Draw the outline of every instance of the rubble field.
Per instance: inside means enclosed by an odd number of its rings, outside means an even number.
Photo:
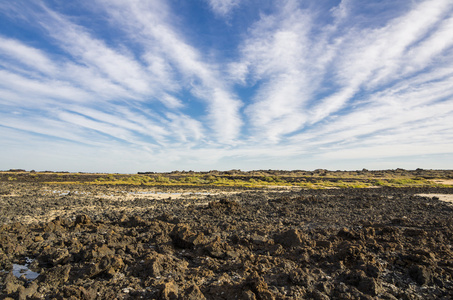
[[[451,199],[453,189],[444,187],[313,189],[294,188],[198,187],[118,186],[48,184],[40,182],[13,182],[1,181],[0,189],[0,299],[453,299],[453,204],[440,198]]]

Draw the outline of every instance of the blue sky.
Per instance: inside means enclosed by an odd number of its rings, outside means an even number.
[[[453,168],[453,0],[373,1],[349,0],[190,0],[90,0],[68,1],[48,0],[24,1],[0,1],[0,169],[21,168],[27,169],[133,173],[139,171],[259,169],[335,169]]]

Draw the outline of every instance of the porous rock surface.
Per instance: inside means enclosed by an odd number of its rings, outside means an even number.
[[[64,193],[54,192],[62,186],[46,186],[29,183],[0,183],[0,299],[453,299],[453,206],[435,199],[415,195],[421,193],[453,194],[452,189],[406,189],[402,188],[307,190],[236,190],[232,193],[191,194],[173,199],[130,197],[131,187],[115,187],[67,186]],[[35,280],[13,276],[13,264],[21,265],[40,274]]]

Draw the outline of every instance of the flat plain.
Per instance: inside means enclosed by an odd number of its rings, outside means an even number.
[[[378,171],[238,171],[187,172],[124,174],[104,174],[9,171],[0,172],[0,299],[311,299],[453,299],[453,170],[409,170],[397,169]]]

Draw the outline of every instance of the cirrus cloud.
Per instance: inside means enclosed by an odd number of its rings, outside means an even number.
[[[4,157],[11,157],[19,147],[24,158],[24,166],[3,161],[4,168],[53,169],[75,169],[76,163],[67,164],[63,153],[52,158],[42,153],[33,153],[33,149],[49,150],[44,144],[52,145],[74,157],[87,157],[86,163],[80,162],[80,170],[136,172],[138,168],[158,170],[184,169],[279,168],[293,169],[327,167],[370,168],[390,168],[397,158],[406,166],[427,167],[445,164],[445,156],[452,157],[453,79],[453,3],[447,0],[420,0],[402,3],[387,0],[365,3],[354,0],[344,0],[334,5],[315,1],[268,1],[261,7],[257,1],[213,0],[206,1],[213,13],[199,8],[200,3],[185,3],[185,7],[192,7],[192,15],[181,14],[180,3],[163,1],[83,1],[77,6],[69,4],[56,5],[51,1],[42,0],[31,3],[22,1],[0,3],[0,13],[3,19],[0,31],[0,134],[5,145],[0,153]],[[106,153],[104,163],[96,163],[88,156],[97,152]],[[50,167],[39,166],[34,158],[41,157]],[[107,163],[108,159],[118,161],[113,168]],[[244,20],[244,11],[254,12]],[[32,146],[27,153],[27,140]]]

